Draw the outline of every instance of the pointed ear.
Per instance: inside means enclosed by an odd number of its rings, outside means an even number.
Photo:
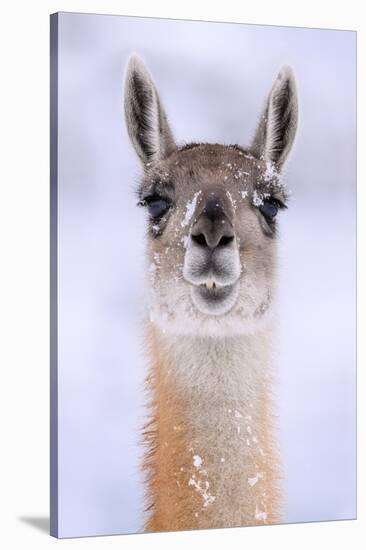
[[[136,56],[132,56],[129,61],[125,79],[124,108],[127,128],[130,139],[138,155],[143,163],[166,158],[176,147],[173,136],[169,127],[168,121],[157,92],[156,88],[148,71],[141,59]]]
[[[251,148],[252,154],[258,158],[263,158],[274,163],[280,171],[290,151],[293,144],[296,132],[298,119],[298,110],[296,84],[292,70],[290,66],[284,66],[278,75],[273,85],[264,110],[259,123]]]

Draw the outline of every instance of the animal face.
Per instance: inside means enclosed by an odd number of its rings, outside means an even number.
[[[154,84],[142,62],[133,58],[127,71],[125,102],[127,125],[131,140],[143,163],[144,171],[138,190],[139,204],[146,209],[148,227],[147,244],[151,318],[166,331],[183,334],[230,335],[255,331],[270,318],[272,300],[275,289],[277,220],[282,209],[286,208],[286,193],[281,178],[280,171],[294,136],[296,125],[296,97],[291,73],[286,69],[273,88],[252,146],[248,148],[215,144],[194,144],[178,147],[175,143]],[[280,119],[273,118],[281,112]]]

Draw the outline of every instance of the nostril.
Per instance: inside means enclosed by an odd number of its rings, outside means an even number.
[[[234,239],[234,236],[224,236],[226,235],[222,236],[220,240],[217,245],[217,246],[222,247],[229,245]]]
[[[197,244],[200,246],[208,246],[206,240],[206,239],[203,233],[201,233],[197,235],[191,235],[192,240]]]

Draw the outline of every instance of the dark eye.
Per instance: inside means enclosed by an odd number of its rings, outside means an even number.
[[[158,195],[153,195],[143,199],[140,204],[146,205],[149,213],[152,218],[156,220],[162,217],[167,211],[170,205],[167,199]]]
[[[277,214],[280,207],[280,206],[279,202],[274,199],[270,198],[271,199],[264,199],[263,202],[259,207],[259,209],[266,219],[269,224],[274,223],[274,220]]]

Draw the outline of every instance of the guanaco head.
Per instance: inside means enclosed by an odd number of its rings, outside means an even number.
[[[222,335],[253,332],[269,318],[273,293],[275,288],[276,252],[276,240],[279,212],[286,207],[287,197],[281,177],[281,171],[295,138],[297,123],[297,98],[295,82],[291,68],[287,66],[283,67],[272,86],[251,145],[248,146],[196,143],[180,146],[176,144],[155,85],[146,67],[138,57],[132,56],[126,71],[124,104],[128,135],[143,165],[143,173],[138,188],[138,204],[144,207],[147,213],[150,302],[151,319],[160,325],[163,330],[183,334]]]

